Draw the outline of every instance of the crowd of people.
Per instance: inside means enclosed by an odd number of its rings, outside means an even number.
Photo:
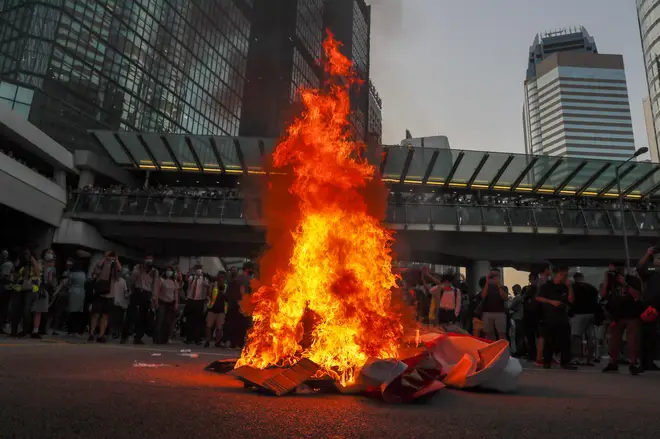
[[[69,335],[86,335],[91,342],[105,343],[110,337],[124,343],[144,344],[145,335],[151,337],[155,344],[164,344],[176,337],[181,337],[185,342],[200,345],[242,349],[249,324],[249,317],[242,308],[243,297],[252,291],[254,272],[252,264],[246,262],[241,272],[236,268],[212,274],[206,273],[201,265],[196,265],[187,273],[182,273],[177,266],[169,265],[159,270],[154,265],[153,257],[149,256],[131,269],[120,262],[116,253],[109,251],[91,267],[87,257],[67,258],[59,273],[55,251],[46,248],[38,257],[28,249],[23,249],[13,256],[6,249],[0,253],[0,331],[12,337],[40,338],[48,333],[57,336],[64,331]]]
[[[407,301],[415,307],[419,322],[445,327],[458,326],[473,335],[491,340],[506,339],[510,340],[514,356],[527,358],[541,367],[550,368],[557,362],[562,369],[573,370],[580,366],[592,366],[605,357],[609,358],[603,372],[618,372],[620,363],[627,363],[631,374],[636,375],[644,371],[658,371],[658,367],[654,361],[658,359],[658,312],[660,308],[660,248],[652,247],[642,258],[633,273],[625,274],[623,269],[613,264],[608,267],[598,288],[586,282],[580,272],[569,276],[568,267],[538,267],[529,275],[529,284],[524,287],[513,285],[511,293],[501,281],[501,274],[497,268],[492,268],[487,276],[480,280],[478,291],[471,294],[463,278],[452,273],[439,276],[425,268],[417,275],[403,275],[399,285]]]
[[[3,154],[21,164],[29,168],[33,171],[52,181],[54,181],[51,175],[47,175],[47,174],[41,171],[34,166],[33,166],[21,157],[17,157],[12,150],[8,150],[0,149],[0,154]]]
[[[409,192],[389,191],[389,202],[401,205],[407,204],[446,205],[497,207],[544,207],[566,209],[602,209],[615,210],[619,208],[618,199],[598,199],[586,197],[576,198],[515,195],[517,196],[482,194],[478,192],[471,193],[451,192],[447,193],[439,192],[428,193],[424,192]],[[632,209],[646,211],[657,210],[657,206],[647,200],[627,201],[624,207]]]
[[[0,254],[0,330],[10,336],[40,338],[46,334],[84,334],[90,342],[105,343],[110,337],[122,343],[143,344],[146,335],[156,344],[165,344],[179,336],[188,344],[242,349],[250,322],[249,309],[244,298],[258,286],[253,265],[247,262],[240,271],[236,268],[209,275],[199,263],[185,273],[173,265],[157,268],[151,255],[131,269],[111,250],[90,267],[89,254],[58,261],[54,251],[48,247],[37,256],[28,248],[13,254],[4,249]],[[660,248],[651,247],[641,259],[633,273],[625,273],[622,267],[610,264],[599,287],[587,283],[579,271],[570,276],[567,267],[538,266],[530,275],[527,286],[514,285],[511,293],[502,281],[499,270],[494,268],[480,280],[478,291],[470,292],[464,278],[453,273],[438,275],[427,268],[403,271],[397,288],[421,324],[444,327],[457,326],[474,335],[491,340],[509,339],[515,356],[526,358],[547,369],[557,362],[564,369],[574,370],[579,366],[592,366],[607,353],[609,360],[603,372],[617,372],[621,361],[627,362],[631,374],[658,370],[658,311],[660,307]]]
[[[70,195],[74,196],[80,193],[85,194],[95,195],[138,196],[147,196],[168,198],[169,197],[189,197],[193,198],[204,197],[218,199],[226,199],[233,200],[242,198],[241,192],[238,188],[215,187],[175,187],[164,185],[160,185],[143,188],[131,188],[120,185],[115,185],[104,188],[102,187],[88,185],[77,191],[69,191]]]

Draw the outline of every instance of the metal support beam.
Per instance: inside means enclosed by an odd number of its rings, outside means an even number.
[[[191,141],[190,136],[186,135],[185,138],[185,142],[189,149],[197,165],[199,170],[203,172],[205,170],[204,169],[200,160],[193,146]]]
[[[221,168],[223,174],[226,173],[226,170],[220,154],[219,153],[216,142],[214,137],[209,137],[209,139],[212,151],[220,168]]]
[[[581,170],[587,165],[588,161],[584,160],[561,182],[555,190],[554,194],[556,195],[560,194],[560,193]]]
[[[171,146],[171,145],[168,140],[165,136],[160,136],[161,140],[163,143],[166,149],[170,155],[172,157],[173,161],[178,169],[180,171],[182,167]]]
[[[114,133],[113,136],[125,152],[130,159],[134,162],[137,167],[139,167],[139,163],[131,153],[117,133]]]
[[[536,157],[533,157],[527,165],[522,172],[516,179],[512,185],[510,189],[511,191],[515,191],[523,180],[526,175],[527,175],[538,160],[540,158]]]
[[[589,188],[607,169],[612,166],[612,163],[606,163],[594,174],[577,190],[576,195],[579,196]]]
[[[623,196],[627,196],[644,182],[651,177],[660,169],[656,166],[653,167],[655,168],[649,171],[623,191]]]
[[[487,161],[490,155],[488,153],[484,153],[484,154],[467,183],[467,187],[470,188],[473,184],[481,170]]]
[[[632,162],[629,167],[623,171],[619,171],[618,178],[619,179],[615,178],[602,188],[598,194],[599,197],[603,196],[606,193],[613,187],[617,184],[617,181],[620,181],[631,172],[636,168],[637,164]]]
[[[432,172],[438,157],[439,157],[439,149],[436,149],[433,153],[433,154],[430,160],[427,168],[423,177],[422,182],[425,185],[428,181]]]
[[[414,148],[409,148],[407,156],[400,176],[400,181],[398,183],[403,184],[406,177],[408,173],[410,165],[412,161],[415,152]]]
[[[506,170],[515,157],[514,155],[509,155],[509,156],[505,162],[500,168],[494,177],[489,185],[489,190],[493,190],[494,188],[497,184],[499,180]]]
[[[446,178],[446,180],[443,187],[447,188],[456,172],[459,165],[464,157],[465,154],[462,150],[456,158],[449,173]]]
[[[647,198],[655,193],[659,190],[660,190],[660,182],[642,194],[642,198]]]
[[[244,156],[241,149],[240,144],[240,143],[237,138],[234,138],[233,140],[237,155],[238,158],[244,173],[244,175],[248,175],[248,169],[245,162]]]
[[[383,147],[382,158],[380,166],[380,175],[382,179],[382,177],[384,173],[384,170],[386,166],[389,154],[389,147]]]
[[[534,187],[532,193],[536,193],[550,177],[559,166],[563,163],[563,159],[558,159],[544,175],[542,176]]]

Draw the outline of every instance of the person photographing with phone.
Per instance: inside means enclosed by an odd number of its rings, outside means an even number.
[[[574,370],[578,369],[571,364],[571,330],[568,312],[568,306],[574,302],[574,295],[568,274],[568,267],[558,267],[552,281],[544,283],[540,287],[536,300],[542,304],[543,332],[543,369],[551,369],[554,352],[559,351],[561,368],[568,370]]]
[[[605,274],[603,283],[600,290],[600,297],[606,300],[606,309],[610,315],[612,320],[609,326],[609,352],[610,360],[608,365],[604,368],[602,372],[618,372],[618,361],[621,351],[625,331],[630,364],[629,368],[631,375],[637,375],[642,371],[638,364],[639,345],[641,325],[640,316],[642,312],[641,291],[641,281],[637,277],[630,275],[624,277],[622,269],[611,263],[609,269]]]

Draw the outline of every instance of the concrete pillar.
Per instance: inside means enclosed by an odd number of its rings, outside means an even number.
[[[56,170],[54,173],[54,179],[57,184],[61,187],[65,189],[66,189],[66,175],[65,171],[61,170]]]
[[[93,172],[89,170],[82,170],[80,173],[78,185],[78,189],[81,189],[89,185],[93,186],[94,185],[95,177]]]
[[[490,266],[490,261],[474,261],[467,265],[466,270],[466,279],[469,289],[470,294],[476,294],[479,290],[479,278],[485,277],[489,274]]]

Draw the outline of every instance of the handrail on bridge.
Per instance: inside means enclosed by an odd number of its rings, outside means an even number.
[[[626,228],[636,234],[657,234],[660,230],[660,211],[626,209],[622,219],[621,212],[613,208],[570,208],[556,207],[499,205],[433,204],[389,203],[385,220],[390,227],[413,230],[449,230],[464,231],[593,234],[610,234],[621,233],[622,221],[626,221]],[[251,223],[255,225],[263,223],[260,201],[256,198],[244,198],[179,195],[114,194],[110,193],[74,192],[70,197],[66,212],[69,217],[92,220],[96,218],[154,221],[179,221],[207,223]]]

